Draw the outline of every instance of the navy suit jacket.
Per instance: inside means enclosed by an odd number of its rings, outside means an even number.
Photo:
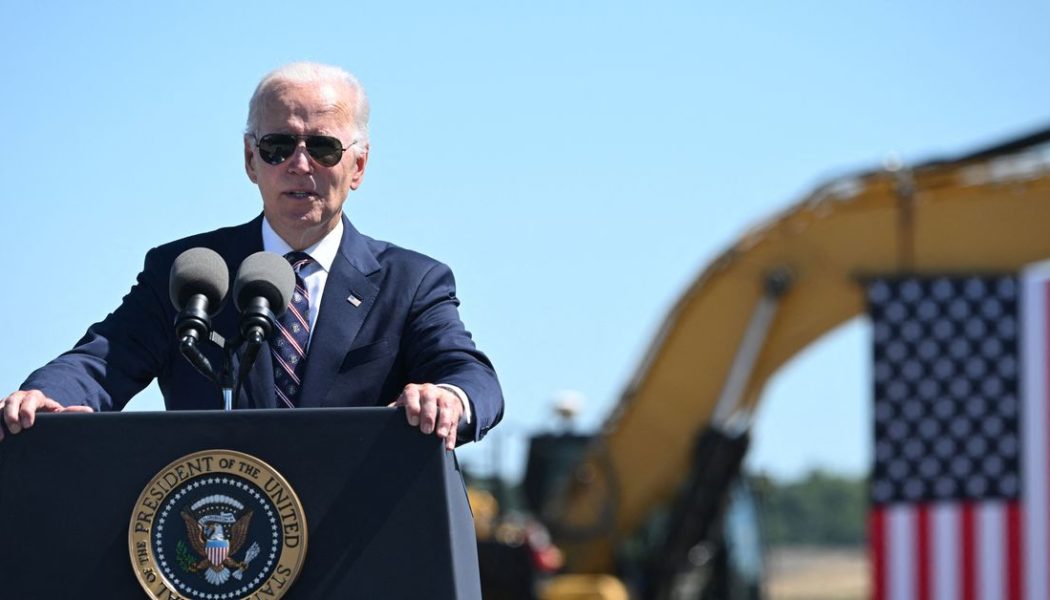
[[[476,347],[460,319],[453,275],[447,266],[424,255],[361,235],[343,215],[344,235],[327,281],[306,364],[299,399],[300,407],[384,406],[395,400],[407,383],[446,383],[458,386],[468,394],[474,415],[470,426],[459,428],[462,441],[478,440],[503,417],[503,397],[491,363]],[[187,248],[204,247],[215,250],[227,261],[232,279],[243,259],[262,248],[261,215],[249,223],[188,237],[150,250],[136,283],[115,311],[91,327],[75,347],[31,374],[20,389],[38,389],[64,405],[88,405],[99,411],[119,410],[156,376],[168,410],[222,408],[221,392],[180,354],[173,326],[176,314],[168,295],[169,275],[173,260]],[[276,408],[272,359],[265,343],[235,403],[238,408]],[[239,315],[230,301],[213,319],[213,329],[229,340],[236,335]],[[222,365],[222,352],[208,344],[204,351],[215,367]]]

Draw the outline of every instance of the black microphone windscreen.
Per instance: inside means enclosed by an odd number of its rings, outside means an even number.
[[[198,247],[184,251],[176,258],[171,269],[169,281],[169,294],[171,301],[177,310],[182,310],[186,302],[195,294],[204,294],[208,300],[208,312],[213,316],[219,311],[229,288],[229,271],[224,259],[216,252],[208,248]]]
[[[241,311],[254,298],[263,297],[268,301],[271,311],[278,316],[283,313],[290,301],[295,287],[295,274],[287,260],[278,254],[263,251],[255,253],[246,258],[241,264],[234,282],[234,298],[237,308]]]

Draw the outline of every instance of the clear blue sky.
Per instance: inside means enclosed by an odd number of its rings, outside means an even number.
[[[502,427],[507,471],[516,473],[524,434],[549,426],[549,399],[557,389],[580,389],[589,399],[581,423],[595,427],[609,411],[667,310],[704,265],[745,231],[833,175],[875,166],[892,152],[909,161],[962,151],[1050,123],[1049,37],[1050,4],[1033,2],[860,2],[626,3],[599,1],[400,3],[310,2],[26,3],[3,0],[0,103],[8,137],[0,162],[0,201],[5,211],[0,257],[8,273],[0,304],[6,327],[0,382],[12,391],[29,371],[65,349],[127,292],[148,247],[195,232],[247,221],[262,209],[257,193],[243,173],[240,136],[251,91],[264,72],[295,59],[336,63],[356,73],[370,93],[373,108],[371,157],[364,186],[346,204],[350,218],[366,233],[423,251],[452,265],[458,278],[464,320],[499,368],[509,408]],[[751,465],[788,478],[813,465],[859,474],[870,461],[868,330],[857,321],[805,352],[769,383],[757,425]],[[466,463],[487,470],[491,444],[463,451]],[[152,387],[136,401],[137,408],[157,408],[160,394]]]

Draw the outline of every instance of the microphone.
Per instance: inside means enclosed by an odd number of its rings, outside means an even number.
[[[169,282],[169,294],[172,303],[179,312],[175,323],[176,333],[181,340],[189,336],[196,342],[207,338],[211,331],[211,317],[218,313],[221,309],[229,287],[229,273],[226,263],[219,254],[208,248],[199,247],[187,250],[178,256],[172,265]]]
[[[243,379],[254,362],[260,346],[272,334],[276,319],[286,310],[295,287],[295,274],[287,260],[278,254],[263,251],[252,254],[241,263],[234,282],[234,303],[241,313],[240,334],[247,344],[240,366],[239,378]]]
[[[207,340],[211,332],[211,318],[220,311],[229,287],[229,273],[227,265],[219,254],[209,248],[197,247],[185,251],[176,258],[171,268],[169,280],[169,295],[172,303],[179,312],[175,320],[175,329],[182,353],[200,372],[215,381],[216,375],[209,362],[196,345],[202,340]]]

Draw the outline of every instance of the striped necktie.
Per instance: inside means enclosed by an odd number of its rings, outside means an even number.
[[[271,347],[273,358],[275,389],[278,406],[293,408],[298,405],[298,396],[304,371],[310,332],[310,300],[300,271],[313,260],[307,253],[295,251],[284,255],[292,267],[295,274],[296,286],[286,311],[278,318],[271,342]]]

